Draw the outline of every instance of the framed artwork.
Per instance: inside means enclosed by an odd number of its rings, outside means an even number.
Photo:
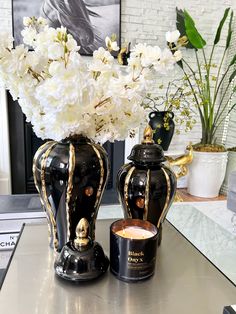
[[[22,44],[21,32],[23,28],[23,17],[28,16],[33,16],[37,17],[41,16],[47,19],[49,26],[56,27],[64,26],[73,36],[77,41],[80,47],[80,54],[87,55],[92,55],[93,51],[101,46],[105,47],[105,37],[115,33],[117,36],[117,42],[120,43],[120,0],[13,0],[13,33],[15,40],[15,45]]]

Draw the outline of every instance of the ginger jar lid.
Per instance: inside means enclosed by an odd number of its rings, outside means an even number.
[[[135,145],[132,149],[130,154],[127,158],[132,161],[136,163],[143,164],[158,164],[162,162],[166,161],[163,150],[161,146],[157,144],[155,144],[152,138],[153,136],[153,131],[152,129],[149,125],[145,128],[144,133],[144,137],[142,143],[140,144]]]

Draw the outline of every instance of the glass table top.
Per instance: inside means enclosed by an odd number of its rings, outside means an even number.
[[[182,203],[174,204],[167,215],[167,220],[185,237],[227,277],[236,285],[236,268],[235,264],[236,258],[236,231],[231,221],[234,212],[227,210],[225,201],[217,202],[207,202],[194,204],[186,203]]]

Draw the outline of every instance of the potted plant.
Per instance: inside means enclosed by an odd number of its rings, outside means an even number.
[[[194,145],[194,156],[193,161],[189,168],[189,175],[188,192],[193,195],[201,197],[214,197],[218,195],[220,187],[223,181],[227,162],[227,152],[225,148],[217,143],[216,132],[226,117],[236,105],[231,102],[232,96],[235,92],[236,88],[233,82],[236,75],[236,70],[233,68],[236,63],[236,54],[225,66],[226,55],[231,42],[232,34],[232,29],[233,11],[227,8],[218,26],[209,56],[208,57],[205,50],[206,42],[196,28],[195,23],[193,19],[186,10],[182,11],[177,9],[177,26],[179,33],[175,32],[176,36],[168,36],[175,39],[168,40],[168,45],[172,50],[173,54],[181,46],[186,46],[187,49],[192,49],[192,53],[195,60],[195,66],[192,66],[193,62],[193,57],[190,64],[184,57],[178,63],[186,78],[186,81],[191,89],[193,94],[193,104],[197,109],[201,124],[202,135],[200,143]],[[221,32],[228,18],[228,29],[223,52],[218,65],[213,62],[215,54],[219,47]]]
[[[225,195],[227,194],[228,188],[228,184],[229,176],[231,172],[236,170],[236,147],[232,147],[227,149],[228,153],[228,159],[225,176],[223,184],[221,188],[221,193]]]
[[[175,131],[178,135],[183,129],[186,133],[191,130],[196,122],[195,115],[195,109],[191,105],[191,100],[192,92],[186,82],[184,77],[169,82],[166,89],[165,89],[163,84],[159,86],[160,92],[160,96],[154,96],[149,92],[144,100],[143,104],[145,109],[149,110],[149,124],[154,131],[153,136],[154,141],[162,147],[164,151],[167,151],[168,149]]]

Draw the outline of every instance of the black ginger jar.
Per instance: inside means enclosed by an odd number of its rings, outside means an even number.
[[[50,245],[60,252],[62,248],[68,241],[76,239],[76,226],[83,217],[89,222],[89,237],[94,240],[95,236],[95,224],[101,200],[108,176],[108,157],[106,152],[103,147],[90,141],[87,137],[77,136],[66,139],[60,142],[50,141],[42,145],[35,154],[33,164],[33,169],[34,181],[44,208],[47,214],[50,236]]]
[[[149,221],[160,229],[159,244],[161,240],[161,234],[162,224],[173,201],[176,189],[176,177],[173,171],[162,163],[166,160],[161,146],[153,143],[152,136],[152,131],[149,125],[145,130],[145,133],[143,142],[134,146],[128,159],[132,161],[131,162],[122,166],[117,175],[117,189],[120,201],[124,211],[125,218],[141,219]]]

